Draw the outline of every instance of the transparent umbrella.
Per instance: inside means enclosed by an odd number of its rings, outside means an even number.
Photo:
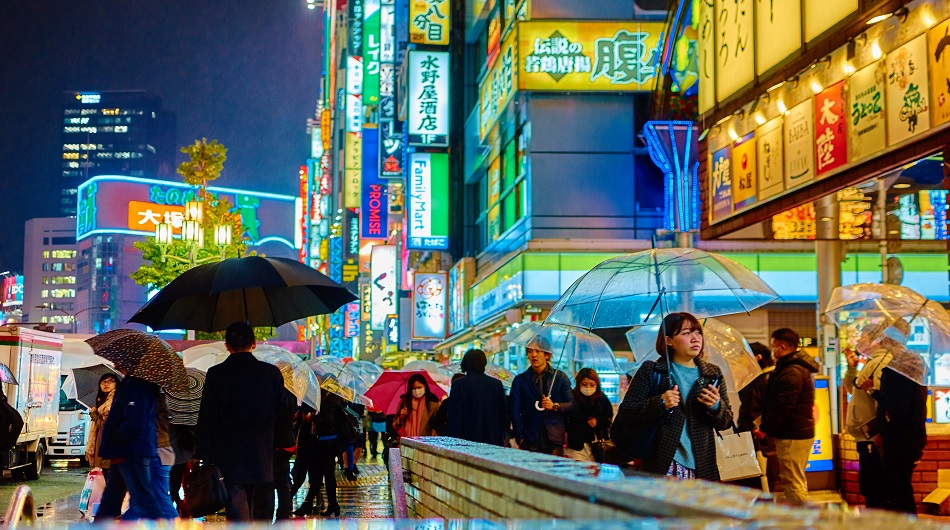
[[[400,371],[416,371],[421,370],[426,371],[435,382],[445,385],[450,384],[451,379],[451,375],[446,375],[442,369],[443,365],[434,361],[422,360],[416,360],[406,364]]]
[[[258,360],[275,365],[280,370],[283,377],[285,387],[295,395],[297,399],[318,411],[320,410],[320,386],[313,371],[299,356],[285,349],[275,346],[266,344],[257,347],[252,353]]]
[[[371,386],[380,376],[383,373],[384,369],[372,362],[366,361],[354,361],[345,365],[343,371],[361,379],[366,382],[368,386]]]
[[[331,375],[335,375],[341,372],[344,368],[343,363],[331,361],[318,360],[309,360],[308,365],[316,376]]]
[[[566,370],[571,376],[582,368],[588,367],[600,372],[620,373],[620,368],[611,348],[602,338],[589,331],[571,326],[544,323],[540,324],[533,322],[519,326],[501,338],[504,341],[526,347],[530,344],[540,345],[542,350],[549,348],[552,354],[552,363],[556,368]]]
[[[498,379],[506,388],[510,388],[515,375],[510,371],[498,364],[489,362],[486,367],[485,374],[491,377]],[[442,373],[447,374],[450,378],[457,373],[461,373],[461,362],[455,362],[441,368]]]
[[[763,281],[751,271],[735,261],[717,254],[691,248],[667,248],[647,250],[607,260],[599,264],[576,281],[561,297],[552,309],[545,322],[570,325],[586,329],[628,327],[645,324],[658,324],[666,313],[677,311],[685,311],[701,317],[747,312],[777,299],[778,295]]]

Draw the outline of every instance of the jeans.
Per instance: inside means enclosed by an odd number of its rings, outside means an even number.
[[[174,519],[178,517],[178,513],[171,499],[169,492],[169,477],[171,466],[166,466],[162,465],[158,457],[153,457],[150,462],[150,475],[154,497],[162,514],[161,519]],[[129,509],[122,516],[122,520],[136,520],[142,518],[141,511],[136,503],[130,499]]]
[[[161,467],[158,457],[129,457],[117,464],[113,463],[99,507],[96,513],[96,522],[106,522],[118,518],[121,514],[122,503],[127,491],[130,497],[130,507],[135,505],[136,511],[133,516],[144,519],[161,519],[177,517],[177,510],[173,516],[162,503],[166,503],[171,507],[171,501],[166,490],[163,496],[158,495],[152,475],[153,464]],[[167,473],[164,478],[164,484],[168,484]]]
[[[355,445],[351,443],[347,443],[344,447],[344,451],[346,456],[346,471],[356,471],[355,454]]]
[[[799,440],[775,439],[776,454],[779,464],[779,474],[783,487],[783,491],[787,502],[793,505],[802,505],[807,502],[808,490],[805,468],[813,446],[813,439]]]

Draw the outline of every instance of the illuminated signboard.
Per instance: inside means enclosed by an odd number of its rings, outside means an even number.
[[[443,153],[414,153],[410,155],[407,223],[408,221],[407,249],[448,249],[449,194],[448,189],[448,155]]]
[[[398,316],[388,316],[385,321],[384,330],[384,336],[388,344],[398,346],[399,342],[399,320]]]
[[[447,319],[446,306],[448,290],[446,274],[442,273],[416,273],[412,295],[412,335],[414,339],[444,338],[446,334]]]
[[[3,285],[3,307],[9,307],[18,305],[22,305],[23,301],[24,279],[24,275],[17,275],[15,276],[8,276],[4,278]]]
[[[929,54],[931,78],[935,81],[931,84],[932,93],[931,102],[933,109],[932,123],[934,127],[950,121],[950,41],[947,37],[950,33],[950,19],[931,28],[928,33],[929,48],[934,52]]]
[[[381,98],[394,96],[395,86],[395,59],[396,52],[395,29],[396,25],[394,0],[382,0],[380,10],[380,30],[379,34],[380,48],[380,59],[379,92]]]
[[[848,148],[847,143],[847,120],[845,106],[844,91],[845,81],[840,81],[818,94],[815,98],[815,142],[816,156],[816,177],[847,163]]]
[[[805,31],[805,40],[810,41],[819,36],[852,13],[858,10],[859,0],[835,0],[831,2],[824,0],[804,0],[804,6],[803,11],[805,15],[804,27]],[[761,39],[765,41],[771,39],[770,34],[768,39]]]
[[[504,112],[518,88],[518,60],[517,31],[512,31],[506,38],[501,48],[499,56],[483,78],[479,86],[479,131],[480,139],[484,139],[497,121],[501,113]]]
[[[888,54],[886,58],[887,78],[887,100],[886,109],[889,146],[901,142],[929,129],[930,125],[930,109],[928,73],[926,67],[929,62],[927,56],[927,35],[921,35]]]
[[[750,134],[740,139],[734,144],[731,155],[732,181],[733,185],[732,196],[734,208],[738,210],[755,202],[756,198],[756,145],[754,134]]]
[[[829,471],[834,469],[832,424],[831,398],[828,378],[823,376],[815,378],[815,397],[814,401],[818,420],[815,426],[815,434],[812,447],[805,470],[806,472]]]
[[[661,23],[561,21],[553,22],[525,21],[518,24],[518,83],[521,90],[550,91],[616,91],[653,90],[655,83],[655,60],[657,56],[659,38],[665,26]]]
[[[451,7],[450,0],[409,0],[409,41],[416,44],[437,45],[449,45]]]
[[[751,82],[754,77],[754,46],[750,46],[754,29],[753,11],[749,6],[743,5],[735,0],[715,0],[716,26],[715,40],[716,58],[716,96],[720,102]]]
[[[779,240],[814,240],[816,237],[816,220],[814,207],[814,203],[808,203],[808,204],[794,208],[773,216],[771,222],[772,238]]]
[[[698,15],[695,29],[698,34],[698,68],[699,74],[697,103],[699,112],[704,113],[712,109],[716,105],[715,92],[715,64],[716,58],[714,38],[714,20],[715,16],[714,7],[711,2],[701,1],[698,3]]]
[[[790,189],[801,184],[813,180],[815,175],[814,124],[815,117],[813,100],[810,98],[789,110],[785,118],[785,128],[784,151],[786,189]]]
[[[727,146],[712,154],[711,166],[712,168],[712,219],[715,220],[729,215],[732,211],[733,207],[732,192],[733,188],[732,183],[732,158],[731,154],[732,146],[727,144]]]
[[[359,57],[363,55],[362,45],[363,41],[363,16],[364,0],[350,0],[348,4],[348,43],[347,48],[350,55]]]
[[[381,53],[380,32],[381,28],[380,13],[380,0],[364,0],[363,19],[364,23],[363,28],[362,51],[363,64],[362,95],[366,105],[375,105],[379,102],[380,90],[380,75]]]
[[[385,319],[388,315],[397,314],[396,308],[398,299],[396,266],[397,256],[396,247],[392,245],[374,245],[371,252],[371,271],[370,276],[371,304],[370,327],[374,330],[383,330]]]
[[[449,272],[449,290],[448,303],[449,307],[448,318],[448,328],[450,334],[455,334],[465,329],[468,325],[466,295],[468,284],[474,265],[473,259],[469,258],[462,258]]]
[[[360,317],[360,303],[353,302],[344,306],[344,329],[343,333],[344,337],[349,338],[357,337],[359,335]]]
[[[154,236],[156,218],[164,222],[167,212],[169,221],[175,223],[178,218],[177,212],[183,212],[185,203],[196,198],[196,188],[183,183],[123,176],[96,176],[81,184],[78,189],[77,228],[77,241],[96,234],[124,234],[146,236]],[[274,242],[296,249],[294,242],[299,220],[297,214],[297,197],[211,186],[207,190],[233,204],[232,210],[240,214],[245,227],[249,245],[256,246]]]
[[[345,134],[344,157],[344,163],[345,167],[344,172],[343,193],[344,207],[349,208],[356,208],[360,207],[361,189],[360,191],[362,164],[362,142],[361,133],[355,132],[348,132]]]
[[[410,50],[407,57],[408,69],[408,108],[407,113],[409,145],[428,146],[447,146],[449,138],[449,52],[437,52]]]
[[[761,2],[755,8],[755,29],[757,35],[767,35],[768,39],[761,39],[754,48],[756,72],[761,74],[767,71],[801,48],[801,2],[784,0],[779,2],[771,1],[767,3]]]
[[[384,239],[388,233],[388,204],[387,183],[379,178],[377,142],[378,138],[378,129],[363,128],[363,170],[362,183],[363,189],[361,201],[361,237],[367,239]]]
[[[361,283],[359,288],[360,298],[360,320],[364,322],[369,322],[371,318],[372,304],[372,293],[370,284],[366,283]]]
[[[399,121],[396,116],[396,105],[393,97],[384,96],[381,100],[379,107],[379,176],[385,179],[402,178],[404,173],[404,143],[402,131],[403,122]]]
[[[783,135],[783,118],[779,116],[757,128],[756,133],[756,155],[758,186],[757,192],[759,200],[773,196],[784,190]]]
[[[346,288],[354,292],[358,290],[357,283],[359,276],[360,225],[360,220],[358,215],[352,209],[346,208],[343,211],[343,238],[344,236],[343,248],[342,282]]]
[[[876,61],[853,74],[849,81],[849,105],[851,122],[849,126],[849,141],[852,160],[858,160],[870,155],[886,147],[886,135],[884,105],[885,79],[884,61]]]

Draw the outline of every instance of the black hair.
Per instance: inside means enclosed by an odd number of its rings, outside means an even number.
[[[759,342],[754,342],[749,344],[753,354],[753,355],[757,357],[758,365],[763,369],[774,365],[771,349],[767,346]]]
[[[477,349],[469,349],[464,355],[460,365],[461,371],[465,373],[475,372],[484,373],[487,366],[487,357],[484,351]]]
[[[575,377],[575,386],[574,391],[575,399],[588,399],[593,400],[599,398],[602,394],[601,382],[599,376],[593,368],[585,367],[578,371]],[[585,379],[589,379],[596,384],[596,389],[595,393],[588,397],[583,395],[580,391],[580,383]]]
[[[655,347],[658,354],[662,357],[666,357],[668,353],[667,337],[671,339],[681,332],[683,328],[688,327],[694,330],[699,330],[701,335],[703,332],[702,325],[696,317],[689,313],[683,312],[675,312],[667,315],[663,320],[658,331]],[[705,360],[705,340],[699,354],[696,358],[699,360]]]
[[[253,328],[245,322],[236,322],[229,325],[225,333],[225,343],[232,351],[249,351],[255,342],[255,337]]]
[[[776,341],[780,341],[785,343],[790,346],[794,350],[798,350],[800,347],[800,338],[797,332],[796,332],[790,328],[781,328],[776,330],[771,334],[771,338]]]
[[[417,382],[422,383],[425,389],[425,395],[424,399],[427,401],[438,402],[439,400],[437,396],[432,392],[426,379],[423,375],[417,373],[410,376],[407,382],[406,391],[402,398],[402,405],[408,411],[412,411],[412,390],[413,384]]]
[[[101,387],[101,383],[108,379],[112,379],[117,385],[119,381],[119,376],[112,373],[106,373],[101,376],[97,385],[96,407],[100,406],[106,401],[108,397],[108,393],[102,391]]]

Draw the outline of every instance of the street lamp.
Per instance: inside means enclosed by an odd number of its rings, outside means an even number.
[[[166,254],[167,249],[175,240],[172,227],[169,223],[160,223],[156,225],[155,234],[155,240],[161,251],[161,261],[172,260],[187,264],[191,268],[197,265],[225,259],[225,248],[231,244],[232,238],[232,224],[219,224],[214,227],[214,244],[220,248],[220,255],[197,258],[197,250],[204,248],[204,230],[202,226],[203,216],[203,204],[198,201],[190,201],[185,204],[184,220],[182,222],[180,239],[188,246],[189,252],[188,258]]]
[[[69,317],[70,317],[71,333],[76,334],[76,317],[81,314],[91,310],[99,310],[108,311],[111,307],[108,305],[94,306],[83,309],[74,313],[70,313],[60,308],[54,307],[48,303],[44,303],[33,307],[50,311],[57,311]]]

